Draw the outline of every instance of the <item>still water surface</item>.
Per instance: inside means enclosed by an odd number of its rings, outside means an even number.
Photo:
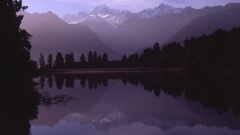
[[[34,80],[39,82],[38,91],[45,97],[41,99],[42,104],[38,106],[38,118],[31,121],[31,131],[32,135],[78,135],[82,134],[87,135],[204,135],[240,135],[240,129],[239,100],[236,96],[240,92],[236,92],[240,87],[232,84],[227,84],[226,80],[218,78],[222,78],[214,76],[213,78],[207,76],[195,77],[198,79],[186,77],[186,75],[164,75],[156,73],[130,74],[92,74],[88,75],[84,74],[56,75],[42,75]],[[232,79],[230,78],[223,77],[226,79]],[[214,78],[219,80],[211,80]],[[225,91],[231,91],[228,93]]]

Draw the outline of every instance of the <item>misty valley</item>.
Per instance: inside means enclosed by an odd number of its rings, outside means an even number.
[[[240,135],[240,129],[240,3],[230,3],[218,6],[207,6],[196,9],[190,6],[182,7],[176,7],[163,3],[153,8],[147,8],[137,12],[115,9],[104,4],[98,5],[88,12],[68,13],[61,17],[51,11],[44,13],[28,13],[28,7],[23,5],[21,0],[0,0],[0,79],[1,95],[0,100],[1,108],[0,135],[77,135],[81,134],[88,135],[196,135],[207,134],[228,135]]]

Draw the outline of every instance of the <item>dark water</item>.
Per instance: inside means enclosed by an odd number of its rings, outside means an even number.
[[[38,91],[42,95],[38,109],[37,118],[30,121],[31,126],[30,130],[33,135],[78,135],[82,134],[87,135],[200,135],[204,134],[219,135],[240,135],[240,77],[236,76],[219,74],[196,74],[154,73],[115,73],[113,74],[95,74],[43,75],[34,80],[39,82]]]

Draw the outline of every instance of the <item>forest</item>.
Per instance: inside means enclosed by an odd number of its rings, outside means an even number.
[[[95,51],[91,51],[86,55],[81,53],[78,60],[75,60],[74,53],[66,54],[65,56],[60,52],[58,52],[54,61],[52,54],[47,55],[47,62],[45,62],[45,57],[41,53],[39,59],[38,64],[40,68],[78,68],[82,69],[95,68],[179,68],[189,70],[238,70],[240,66],[240,28],[234,28],[229,31],[218,29],[213,33],[209,35],[204,35],[197,37],[186,38],[183,43],[175,42],[169,43],[161,46],[157,43],[154,44],[152,48],[143,49],[142,53],[134,53],[128,56],[123,55],[121,59],[115,60],[109,60],[107,54],[99,54]]]

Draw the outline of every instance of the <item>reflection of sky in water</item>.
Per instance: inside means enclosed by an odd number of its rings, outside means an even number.
[[[103,86],[99,86],[96,90],[92,89],[84,88],[80,86],[79,80],[76,80],[74,89],[64,88],[62,90],[58,90],[55,86],[51,89],[46,85],[42,91],[48,91],[51,95],[60,94],[68,94],[75,98],[64,106],[58,106],[54,105],[47,108],[43,106],[39,107],[38,119],[31,122],[32,126],[31,130],[33,135],[57,135],[61,134],[72,135],[82,134],[87,135],[131,135],[135,134],[140,135],[177,135],[181,134],[188,135],[216,134],[221,135],[240,135],[240,118],[232,115],[232,113],[219,114],[214,110],[210,108],[205,109],[198,103],[191,102],[186,100],[182,97],[175,98],[171,96],[161,93],[160,97],[156,97],[153,92],[144,91],[141,86],[123,85],[122,82],[116,81],[109,81],[109,85],[105,88]]]

